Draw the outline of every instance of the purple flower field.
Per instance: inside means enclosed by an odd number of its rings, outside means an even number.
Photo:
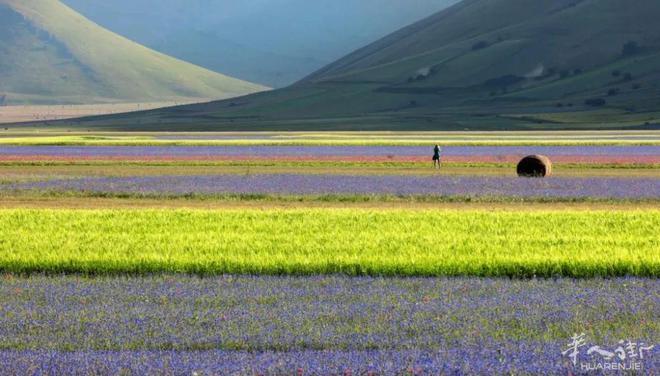
[[[538,364],[538,355],[546,351],[560,352],[559,344],[554,346],[521,343],[488,351],[479,346],[457,350],[432,352],[424,351],[320,351],[266,352],[259,353],[215,351],[189,352],[162,351],[90,352],[60,352],[48,351],[0,352],[0,367],[24,371],[37,370],[39,375],[89,375],[144,374],[151,375],[162,374],[185,375],[258,375],[263,374],[298,375],[351,375],[390,375],[407,374],[411,375],[466,374],[505,374],[516,373],[537,374],[566,374],[567,366],[546,367]],[[520,348],[530,353],[520,356]],[[647,370],[652,365],[646,365]]]
[[[570,366],[566,365],[547,366],[539,361],[544,352],[561,353],[560,344],[543,344],[513,343],[506,347],[501,344],[483,344],[495,346],[491,351],[478,346],[434,352],[424,351],[329,351],[249,352],[208,351],[190,352],[165,351],[79,352],[33,351],[0,351],[0,368],[18,370],[24,375],[36,371],[40,375],[157,375],[161,374],[182,375],[355,375],[446,375],[477,375],[508,374],[565,375]],[[654,369],[653,364],[647,362],[644,369]]]
[[[473,197],[548,198],[647,199],[660,199],[660,179],[646,178],[561,178],[533,179],[509,177],[475,176],[401,176],[317,175],[287,174],[239,175],[227,174],[203,176],[155,176],[67,179],[2,185],[0,189],[9,190],[79,191],[102,193],[160,194],[263,194],[300,195],[347,194],[377,194],[411,196],[417,195]]]
[[[392,156],[407,157],[430,156],[433,147],[425,146],[1,146],[0,156],[45,156],[114,157],[125,156],[146,157],[198,157],[221,156],[251,156],[259,158],[276,157],[322,157],[326,156],[383,157]],[[450,146],[441,149],[444,156],[495,156],[542,154],[553,156],[654,156],[660,158],[660,146]]]
[[[566,374],[574,366],[563,353],[574,334],[585,332],[587,344],[613,350],[620,340],[655,345],[660,337],[656,314],[660,309],[660,283],[655,279],[523,280],[462,278],[419,278],[271,277],[231,276],[204,279],[182,276],[99,278],[90,279],[76,276],[44,277],[3,277],[0,288],[0,368],[22,374],[193,374],[295,374],[302,370],[303,374],[404,374]],[[648,350],[642,361],[646,375],[660,371],[660,348]],[[586,355],[586,346],[577,358],[581,363],[596,360],[597,355]]]

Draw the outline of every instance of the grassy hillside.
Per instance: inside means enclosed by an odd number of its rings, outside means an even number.
[[[106,30],[86,19],[57,0],[0,0],[0,97],[4,96],[4,103],[83,103],[117,101],[171,101],[194,98],[226,98],[261,91],[263,87],[221,75],[148,49]]]
[[[328,66],[289,88],[225,101],[160,110],[133,115],[91,119],[75,124],[81,127],[103,127],[117,129],[212,130],[244,129],[263,130],[389,129],[406,130],[549,129],[657,128],[660,121],[660,23],[655,22],[660,15],[660,2],[653,0],[638,0],[633,5],[625,0],[466,0],[359,50]]]
[[[421,69],[430,68],[432,72],[423,86],[438,84],[450,86],[467,86],[481,83],[502,74],[527,76],[547,74],[549,70],[589,69],[620,57],[623,45],[630,40],[649,48],[657,48],[660,28],[655,20],[660,10],[660,3],[648,0],[637,1],[634,6],[622,0],[539,0],[531,2],[524,0],[465,0],[460,4],[400,31],[352,54],[312,76],[313,81],[357,77],[400,83]]]

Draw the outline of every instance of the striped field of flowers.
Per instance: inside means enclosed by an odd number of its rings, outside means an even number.
[[[614,349],[626,341],[647,347],[646,353],[637,352],[641,374],[657,374],[660,369],[660,236],[660,174],[660,132],[644,132],[330,133],[140,134],[54,134],[0,137],[0,208],[0,252],[0,374],[57,375],[564,375],[581,374],[580,365],[603,359],[586,348]],[[516,178],[514,165],[527,154],[546,154],[555,164],[555,176],[544,179]],[[574,362],[564,354],[572,335],[585,334],[585,346]],[[432,145],[442,144],[442,170],[431,169]]]

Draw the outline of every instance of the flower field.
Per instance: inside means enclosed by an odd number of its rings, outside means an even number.
[[[0,374],[33,375],[516,375],[561,375],[602,374],[579,368],[603,359],[598,351],[612,350],[615,360],[640,367],[640,374],[660,373],[660,134],[652,131],[634,132],[335,133],[121,134],[21,134],[0,136]],[[546,154],[554,163],[554,176],[541,179],[517,178],[515,164],[528,154]],[[583,332],[587,340],[575,360],[565,354],[571,338]],[[442,168],[431,168],[433,144],[442,144]],[[647,350],[632,352],[631,343]]]
[[[290,195],[376,195],[453,197],[469,199],[489,198],[565,199],[652,199],[660,197],[660,179],[646,178],[552,178],[546,180],[487,176],[425,176],[389,175],[377,176],[308,174],[304,175],[284,174],[228,174],[223,175],[115,177],[105,178],[71,178],[3,185],[0,190],[31,190],[51,192],[83,192],[101,194],[128,194],[141,196],[178,195],[263,194]]]
[[[40,161],[161,161],[249,161],[253,160],[283,162],[312,162],[316,161],[329,162],[398,162],[415,163],[426,162],[431,159],[428,150],[428,146],[336,146],[319,145],[315,146],[4,146],[0,148],[0,162]],[[567,164],[621,164],[655,165],[660,164],[660,146],[468,146],[448,146],[443,148],[442,155],[443,161],[447,163],[516,163],[523,157],[530,154],[549,154],[556,163]]]
[[[355,374],[501,374],[565,374],[571,369],[561,356],[567,338],[575,332],[585,332],[593,343],[614,344],[622,338],[634,338],[651,343],[660,333],[657,320],[660,290],[657,282],[648,279],[518,280],[461,278],[439,279],[418,278],[276,277],[226,276],[211,278],[176,276],[105,278],[60,277],[56,279],[38,276],[27,278],[5,278],[0,286],[0,337],[5,338],[0,353],[0,365],[11,365],[21,373],[40,368],[45,374],[118,374],[122,373],[217,374],[344,374],[349,371]],[[657,351],[646,356],[645,366],[651,370]]]

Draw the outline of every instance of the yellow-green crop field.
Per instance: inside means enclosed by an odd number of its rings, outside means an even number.
[[[78,132],[41,129],[33,130],[18,128],[14,130],[0,130],[0,145],[47,146],[416,146],[437,143],[444,146],[625,146],[660,145],[660,132],[652,130],[642,131],[555,131],[541,132],[537,131],[501,132],[198,132],[192,133],[172,132],[136,132],[128,133],[106,132]]]
[[[660,210],[610,211],[552,211],[424,210],[375,210],[354,208],[349,209],[201,210],[125,210],[9,209],[0,211],[0,255],[0,269],[5,272],[27,273],[31,272],[105,274],[174,272],[204,275],[235,274],[307,275],[326,274],[389,276],[507,276],[513,277],[550,276],[588,277],[599,276],[660,276],[660,240],[656,234],[660,225]]]

